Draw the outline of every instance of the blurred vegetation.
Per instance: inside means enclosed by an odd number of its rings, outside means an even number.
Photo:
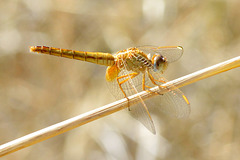
[[[184,0],[132,0],[128,1],[104,0],[65,0],[21,0],[1,0],[0,6],[0,140],[2,144],[48,126],[114,101],[105,84],[105,67],[78,61],[44,55],[40,55],[29,53],[29,46],[36,45],[45,45],[55,47],[88,51],[98,51],[114,53],[119,50],[134,46],[149,45],[161,46],[182,45],[185,50],[183,57],[177,62],[169,66],[167,77],[170,80],[187,74],[239,55],[240,49],[240,1],[234,0],[204,0],[200,1]],[[142,125],[130,117],[123,111],[104,118],[7,156],[2,159],[17,159],[58,159],[77,159],[125,159],[151,160],[158,159],[190,159],[217,159],[238,160],[240,156],[240,82],[240,73],[238,68],[185,87],[181,89],[191,102],[191,114],[189,119],[185,120],[175,119],[164,114],[158,117],[154,124],[158,127],[158,135],[154,136]]]

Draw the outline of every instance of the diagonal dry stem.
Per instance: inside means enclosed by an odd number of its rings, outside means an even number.
[[[50,138],[68,131],[75,128],[90,122],[103,117],[109,115],[122,109],[128,107],[128,101],[126,98],[115,102],[96,109],[80,115],[69,119],[64,121],[48,127],[32,133],[17,139],[4,144],[0,146],[0,157],[16,151],[45,140]],[[195,82],[234,68],[240,67],[240,56],[234,58],[218,64],[209,67],[198,71],[193,73],[168,82],[162,85],[163,87],[155,87],[150,90],[154,92],[148,92],[144,91],[134,95],[128,97],[129,101],[129,105],[139,102],[139,95],[144,100],[156,96],[155,92],[162,94],[171,90],[182,87]]]

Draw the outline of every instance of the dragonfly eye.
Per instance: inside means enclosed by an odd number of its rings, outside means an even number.
[[[161,71],[159,72],[164,72],[167,66],[167,62],[166,58],[160,55],[158,55],[154,57],[154,71],[156,72]]]

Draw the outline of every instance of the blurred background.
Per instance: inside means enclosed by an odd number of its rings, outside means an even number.
[[[180,60],[170,65],[166,74],[167,79],[171,80],[237,56],[240,52],[240,1],[234,0],[204,0],[200,1],[184,0],[131,0],[127,1],[107,0],[33,0],[1,0],[0,5],[0,144],[5,143],[51,125],[115,101],[108,89],[105,80],[105,73],[106,67],[79,61],[51,56],[29,53],[29,46],[40,45],[87,51],[99,51],[113,53],[126,48],[145,45],[162,46],[180,45],[184,47],[184,54]],[[82,159],[93,160],[127,160],[184,159],[216,159],[221,160],[225,159],[238,160],[240,155],[240,69],[235,69],[181,88],[191,103],[191,113],[188,120],[176,119],[163,114],[158,116],[156,123],[158,135],[154,135],[138,122],[129,116],[126,111],[121,111],[30,147],[21,150],[4,157],[5,160],[40,159],[63,160],[67,159],[76,160]]]

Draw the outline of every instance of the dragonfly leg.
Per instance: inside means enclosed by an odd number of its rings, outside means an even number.
[[[162,77],[158,80],[157,79],[153,79],[155,80],[162,83],[166,83],[165,79]]]
[[[123,93],[125,98],[127,98],[128,102],[128,109],[130,112],[129,100],[121,85],[124,83],[137,76],[139,73],[134,72],[126,75],[124,75],[120,76],[116,78],[116,79],[118,83],[119,87]],[[126,78],[124,77],[129,77],[120,82],[119,80],[123,78]]]
[[[148,76],[152,83],[157,86],[167,89],[167,90],[171,91],[169,88],[165,87],[162,86],[157,84],[155,81],[163,83],[165,83],[167,82],[163,80],[165,79],[161,78],[160,80],[155,79],[148,71],[147,74],[148,72]],[[158,92],[157,94],[159,94]]]
[[[159,80],[156,79],[148,72],[149,79],[151,80],[154,85],[158,85],[156,82],[160,82],[160,83],[166,83],[166,81],[164,81],[164,78],[161,78]],[[155,82],[155,81],[157,81]]]
[[[142,82],[142,90],[145,91],[145,87],[149,87],[145,85],[145,73],[143,73]]]
[[[145,74],[143,74],[142,83],[142,90],[145,91],[149,92],[150,93],[159,94],[150,90],[146,90],[146,88],[151,89],[149,88],[153,88],[152,87],[145,85]]]

